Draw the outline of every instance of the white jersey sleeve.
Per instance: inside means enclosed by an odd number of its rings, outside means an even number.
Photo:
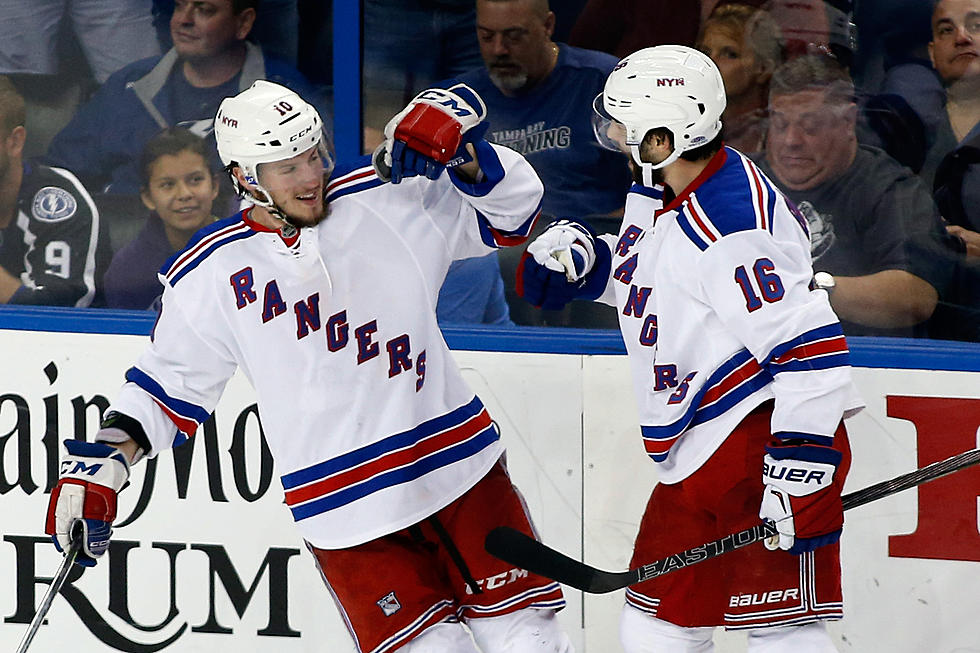
[[[802,231],[795,242],[776,242],[776,236],[765,230],[755,229],[731,234],[711,245],[698,260],[697,276],[704,294],[724,325],[772,375],[775,406],[772,422],[773,432],[832,437],[838,426],[841,415],[852,407],[853,397],[847,345],[838,320],[831,308],[825,291],[809,290],[812,273]]]
[[[133,367],[127,371],[125,384],[110,409],[130,416],[141,423],[153,448],[147,455],[153,456],[186,440],[212,413],[228,381],[238,367],[231,354],[216,337],[204,335],[183,310],[172,288],[166,287],[163,297],[163,306],[149,344]]]
[[[423,205],[445,237],[455,260],[484,255],[499,248],[520,245],[527,239],[540,213],[544,190],[539,177],[523,156],[505,147],[484,142],[477,144],[477,154],[484,177],[474,184],[464,181],[451,169],[435,183],[428,184],[423,193]]]

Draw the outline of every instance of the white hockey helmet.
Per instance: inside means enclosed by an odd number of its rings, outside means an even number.
[[[718,68],[708,56],[697,50],[679,45],[662,45],[642,49],[622,59],[608,76],[603,92],[595,98],[593,124],[596,136],[602,146],[618,151],[629,150],[635,163],[644,170],[644,180],[649,179],[649,172],[673,163],[684,152],[706,144],[720,132],[722,125],[720,118],[726,106],[724,83]],[[641,161],[639,147],[647,133],[654,128],[665,128],[673,134],[674,150],[662,163],[654,164]]]
[[[326,175],[334,167],[321,119],[316,109],[289,88],[264,80],[256,80],[251,87],[235,96],[226,98],[221,102],[216,115],[214,129],[218,153],[225,166],[238,165],[249,183],[254,185],[265,195],[265,199],[252,197],[257,204],[272,207],[271,195],[259,184],[258,168],[260,164],[288,159],[315,147],[320,148]],[[242,191],[236,179],[231,175],[237,190]]]

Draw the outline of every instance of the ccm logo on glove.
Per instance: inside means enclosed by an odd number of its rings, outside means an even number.
[[[431,89],[420,93],[415,100],[429,100],[433,101],[437,104],[448,108],[458,117],[462,117],[474,115],[474,112],[464,107],[453,97],[449,97],[447,93],[440,90]]]

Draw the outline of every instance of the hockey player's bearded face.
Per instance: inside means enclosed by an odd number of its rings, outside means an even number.
[[[326,213],[324,197],[325,169],[320,151],[316,146],[301,154],[288,159],[259,165],[259,183],[268,191],[277,207],[297,226],[313,226],[322,220]]]
[[[654,140],[654,132],[650,130],[645,137],[640,146],[641,159],[646,163],[650,163],[655,165],[666,159],[670,152],[663,153],[655,150],[653,146]],[[634,160],[631,154],[628,154],[629,158],[629,166],[634,182],[640,185],[644,185],[642,168]],[[651,170],[653,184],[664,184],[665,180],[664,169],[660,168]]]

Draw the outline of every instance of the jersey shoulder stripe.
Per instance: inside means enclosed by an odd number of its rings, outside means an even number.
[[[733,150],[728,150],[728,155],[722,167],[698,188],[682,203],[678,219],[685,234],[702,250],[711,244],[730,234],[756,229],[772,232],[778,192],[752,161]]]
[[[160,384],[144,372],[136,367],[132,367],[125,373],[125,380],[135,384],[149,394],[160,408],[177,426],[179,433],[172,446],[177,446],[195,434],[198,427],[206,421],[210,416],[207,410],[201,406],[169,396]]]
[[[412,481],[434,470],[454,463],[474,455],[499,439],[499,435],[480,399],[475,397],[469,403],[441,416],[428,420],[409,430],[395,434],[361,448],[282,476],[286,502],[297,521],[327,512],[389,487]]]
[[[647,453],[655,462],[663,462],[666,458],[670,448],[683,432],[692,427],[709,421],[721,415],[772,381],[772,375],[759,364],[746,349],[742,349],[718,367],[695,394],[681,417],[670,424],[653,426],[641,426],[641,432]]]
[[[232,242],[253,236],[256,232],[251,229],[242,219],[242,212],[233,216],[216,222],[197,232],[185,248],[171,256],[163,265],[160,272],[167,280],[171,286],[176,285],[183,277],[201,264],[209,255],[222,246]]]
[[[344,196],[380,186],[384,183],[378,176],[370,162],[370,156],[356,158],[351,164],[336,168],[327,183],[325,193],[328,201],[334,201]]]

